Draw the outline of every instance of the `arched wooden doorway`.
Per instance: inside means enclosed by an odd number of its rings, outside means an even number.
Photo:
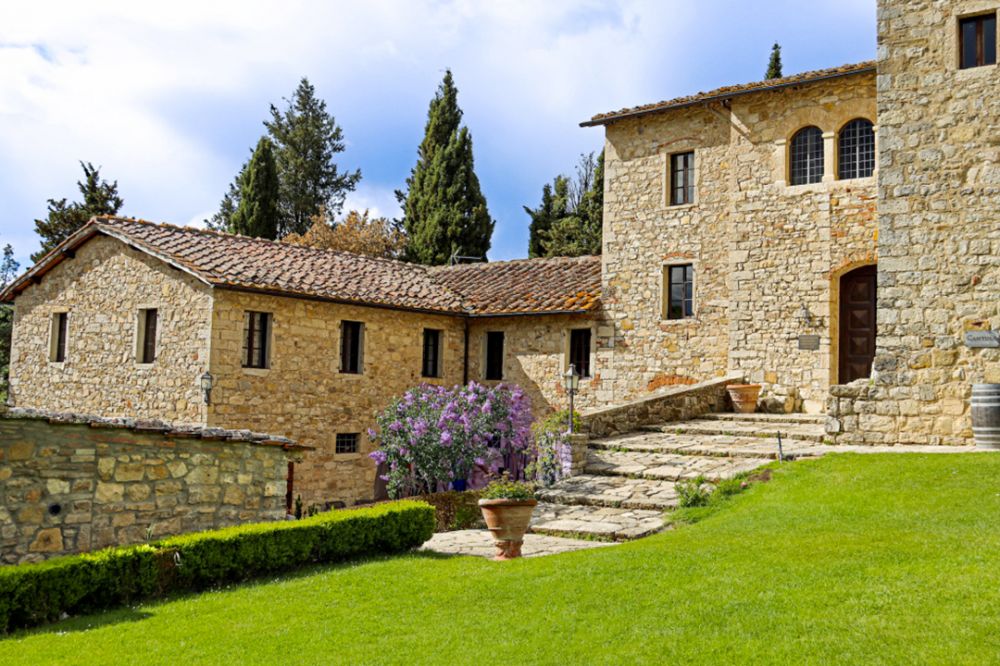
[[[877,266],[868,264],[840,276],[839,294],[840,298],[839,327],[839,356],[838,383],[843,384],[859,379],[870,377],[876,346],[876,334]]]

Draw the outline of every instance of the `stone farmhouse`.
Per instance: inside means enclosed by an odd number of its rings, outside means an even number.
[[[1000,382],[1000,147],[1000,79],[996,65],[997,1],[879,0],[877,60],[718,90],[598,115],[581,124],[605,128],[604,241],[602,257],[518,261],[430,268],[126,219],[96,218],[0,294],[16,307],[11,377],[12,401],[22,407],[151,418],[271,432],[317,448],[296,472],[296,485],[310,500],[356,500],[371,497],[374,474],[364,430],[390,397],[419,382],[508,381],[525,385],[540,411],[565,405],[559,378],[571,362],[583,372],[579,402],[585,410],[628,403],[713,378],[735,375],[763,385],[762,406],[771,411],[827,413],[830,441],[859,444],[965,444],[971,436],[968,403],[971,382]],[[200,379],[207,371],[213,378],[211,392],[203,392]]]

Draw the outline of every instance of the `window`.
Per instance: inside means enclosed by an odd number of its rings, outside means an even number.
[[[838,175],[839,179],[863,178],[872,176],[875,166],[875,138],[873,124],[865,118],[853,120],[846,124],[840,131],[838,142]]]
[[[960,63],[960,69],[996,64],[996,38],[997,34],[996,13],[989,14],[959,19]]]
[[[50,348],[50,361],[58,363],[63,363],[66,359],[67,338],[68,330],[68,312],[59,312],[52,314]]]
[[[271,313],[247,311],[246,314],[243,356],[243,367],[250,368],[265,369],[269,367],[269,340],[271,325]]]
[[[681,319],[693,317],[693,264],[687,264],[666,267],[666,319]]]
[[[424,329],[423,336],[423,347],[422,376],[427,377],[440,377],[440,351],[441,331],[433,329]]]
[[[486,333],[486,358],[485,379],[490,380],[503,380],[504,345],[504,332],[500,331],[495,331]]]
[[[694,202],[694,151],[671,155],[671,184],[670,205],[676,205],[689,204]]]
[[[156,356],[158,313],[157,309],[139,309],[138,325],[137,354],[139,362],[145,364],[154,363]]]
[[[362,374],[363,362],[362,354],[363,348],[363,325],[361,321],[341,321],[341,345],[340,352],[341,356],[340,367],[340,372],[347,374]]]
[[[570,338],[569,361],[574,367],[576,374],[582,378],[587,378],[591,376],[590,371],[590,357],[591,335],[590,329],[573,329],[570,333]]]
[[[790,179],[792,185],[820,183],[824,175],[824,142],[821,130],[813,125],[799,130],[792,138],[790,154]]]
[[[336,435],[335,450],[335,454],[344,454],[357,453],[359,449],[358,445],[359,441],[359,433],[339,433]]]

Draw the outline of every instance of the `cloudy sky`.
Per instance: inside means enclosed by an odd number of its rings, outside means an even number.
[[[269,104],[291,94],[301,76],[309,77],[343,129],[349,147],[339,160],[346,169],[360,168],[364,178],[347,205],[392,216],[399,213],[392,192],[402,184],[414,162],[429,102],[446,68],[453,69],[465,118],[473,136],[477,170],[496,225],[491,259],[525,257],[528,220],[521,205],[536,205],[542,185],[557,173],[570,171],[580,153],[600,149],[603,138],[600,128],[579,129],[578,123],[596,113],[761,78],[772,42],[783,44],[785,74],[873,58],[875,49],[875,0],[616,0],[520,0],[264,2],[46,2],[6,2],[0,9],[0,244],[12,243],[22,263],[37,247],[32,220],[44,214],[46,198],[74,196],[82,159],[101,166],[103,175],[118,181],[126,215],[192,225],[214,212],[222,193],[262,132]]]

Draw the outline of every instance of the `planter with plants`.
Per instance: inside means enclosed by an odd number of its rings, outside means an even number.
[[[507,560],[521,557],[521,547],[534,509],[537,504],[534,494],[534,487],[530,484],[504,479],[491,482],[482,492],[478,503],[488,528],[492,535],[497,552],[494,560]]]
[[[734,410],[738,413],[754,413],[757,409],[757,401],[762,387],[758,384],[733,384],[726,387],[733,404]]]

